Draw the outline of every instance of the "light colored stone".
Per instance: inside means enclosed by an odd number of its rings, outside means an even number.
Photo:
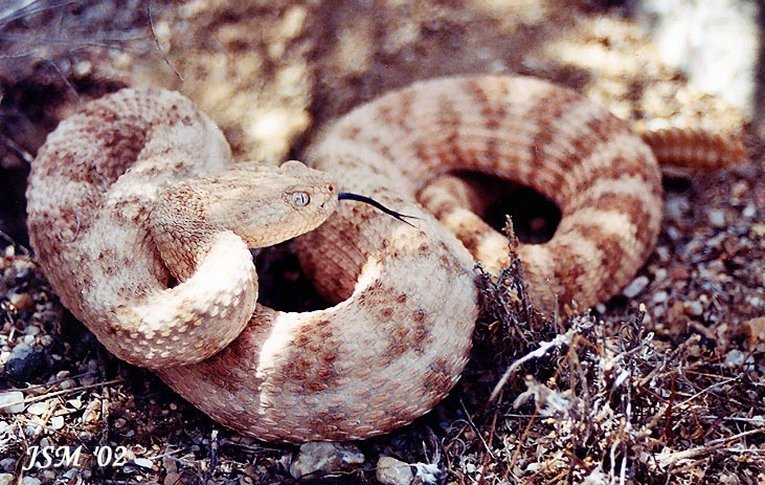
[[[48,403],[44,401],[40,401],[42,402],[38,402],[32,403],[27,409],[27,413],[38,416],[45,414],[48,411],[49,407]]]
[[[725,213],[721,210],[717,209],[709,210],[708,217],[709,221],[712,226],[719,228],[725,227],[727,223],[725,216]]]
[[[27,293],[13,293],[9,299],[10,302],[13,307],[20,311],[27,311],[34,308],[34,301],[31,296]],[[35,327],[29,327],[32,328],[37,328]]]
[[[686,314],[697,317],[703,315],[703,305],[699,301],[691,300],[683,302],[683,308]]]
[[[728,367],[738,367],[745,363],[746,356],[744,353],[737,349],[734,349],[729,351],[726,355],[725,360],[725,365]]]
[[[64,417],[62,416],[55,416],[51,419],[50,424],[51,428],[55,430],[59,430],[63,428],[65,423],[64,421]]]
[[[645,276],[639,276],[626,286],[623,291],[623,295],[628,298],[633,298],[640,294],[647,287],[649,283],[649,279]]]
[[[319,472],[326,473],[351,469],[356,465],[362,464],[365,458],[362,452],[354,445],[341,443],[321,442],[309,442],[302,445],[298,453],[289,468],[290,474],[296,479],[306,475]]]
[[[406,463],[391,457],[382,455],[378,461],[376,469],[376,476],[377,480],[386,485],[408,485],[412,482],[414,475],[410,466]]]
[[[152,460],[145,458],[136,458],[132,461],[138,466],[147,469],[153,469],[154,464]]]
[[[24,402],[24,394],[19,391],[7,391],[9,392],[0,393],[0,413],[9,413],[13,414],[23,412],[25,408]]]

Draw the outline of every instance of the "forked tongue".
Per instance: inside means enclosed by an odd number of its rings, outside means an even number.
[[[398,212],[388,208],[379,202],[371,198],[353,193],[343,192],[338,194],[338,200],[351,200],[364,203],[370,205],[400,221],[405,223],[415,228],[415,226],[405,219],[419,219],[418,217],[404,214]]]

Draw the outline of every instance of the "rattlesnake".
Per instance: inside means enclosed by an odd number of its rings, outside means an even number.
[[[473,276],[474,256],[494,270],[505,263],[508,241],[467,210],[477,195],[447,176],[428,186],[436,176],[457,169],[479,171],[526,184],[559,204],[563,215],[554,238],[546,244],[519,246],[533,295],[541,301],[553,296],[560,309],[585,308],[609,297],[629,281],[651,251],[659,229],[661,214],[660,172],[651,149],[626,124],[576,92],[536,79],[517,76],[481,76],[425,80],[360,106],[325,129],[304,155],[314,170],[292,161],[277,169],[251,163],[232,164],[230,150],[219,129],[180,94],[156,89],[126,89],[85,105],[51,134],[33,164],[28,191],[29,234],[41,266],[66,307],[89,327],[111,352],[131,363],[152,368],[176,391],[221,423],[264,440],[287,441],[355,439],[385,433],[427,412],[455,385],[467,360],[478,308]],[[269,245],[305,233],[295,243],[303,268],[333,307],[306,313],[279,312],[257,304],[257,277],[248,248]],[[336,202],[338,189],[364,194],[417,219],[412,225],[403,224],[365,205]],[[720,157],[738,155],[721,143]]]

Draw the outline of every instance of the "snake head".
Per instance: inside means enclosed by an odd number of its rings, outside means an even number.
[[[312,169],[297,161],[288,161],[277,168],[250,163],[240,164],[239,174],[232,174],[237,181],[235,191],[241,191],[238,199],[242,201],[238,207],[229,206],[221,211],[223,219],[218,222],[228,227],[241,236],[250,248],[269,246],[300,235],[312,230],[322,224],[337,209],[337,183],[326,173]],[[232,196],[230,186],[221,197],[226,198]]]
[[[230,230],[239,236],[249,248],[258,248],[273,245],[311,231],[320,225],[335,211],[338,202],[336,182],[327,174],[307,167],[300,162],[290,161],[279,167],[250,162],[237,163],[221,173],[189,179],[166,189],[157,200],[151,216],[152,231],[159,239],[164,234],[171,234],[168,238],[185,240],[222,230]]]

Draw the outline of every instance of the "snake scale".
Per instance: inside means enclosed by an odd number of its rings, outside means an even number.
[[[546,243],[518,247],[534,298],[553,301],[562,311],[592,306],[619,291],[634,275],[652,250],[660,227],[662,196],[660,171],[652,149],[622,121],[575,91],[533,78],[517,76],[478,76],[424,80],[366,103],[325,128],[304,155],[310,168],[291,160],[277,169],[249,162],[232,163],[229,146],[217,126],[180,94],[157,89],[126,89],[84,105],[50,135],[33,164],[28,189],[28,226],[38,261],[66,307],[115,355],[134,364],[151,368],[178,393],[222,424],[263,440],[288,441],[359,439],[390,431],[429,411],[455,385],[467,360],[478,309],[473,269],[476,259],[495,271],[506,262],[508,241],[473,213],[481,196],[447,174],[456,170],[474,170],[527,185],[557,203],[563,215],[553,239]],[[277,311],[257,304],[257,276],[249,248],[266,246],[298,236],[295,245],[303,268],[332,307],[301,313]],[[410,226],[365,205],[336,201],[339,190],[362,194],[418,219]],[[707,150],[724,157],[737,155],[735,149],[721,142]]]

